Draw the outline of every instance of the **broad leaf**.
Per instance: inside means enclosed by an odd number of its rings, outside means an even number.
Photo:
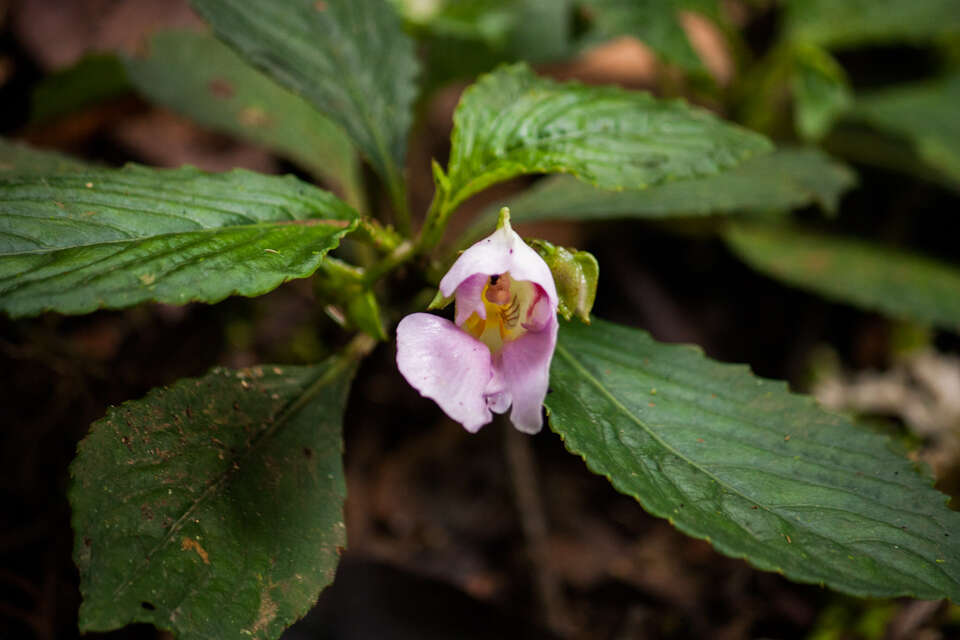
[[[69,156],[56,151],[38,149],[25,144],[0,138],[0,181],[4,180],[13,176],[35,174],[39,175],[83,171],[88,170],[90,166]]]
[[[525,64],[502,67],[481,79],[465,92],[455,113],[447,185],[441,185],[446,193],[446,209],[452,209],[469,196],[490,185],[522,174],[567,172],[605,189],[640,189],[663,182],[710,175],[737,165],[752,156],[770,151],[771,145],[764,137],[726,123],[707,112],[678,101],[657,100],[648,94],[609,87],[590,87],[575,83],[558,83],[535,75]]]
[[[69,496],[73,510],[74,554],[81,580],[80,630],[103,631],[142,621],[173,631],[181,640],[220,638],[275,638],[313,605],[321,589],[332,581],[345,535],[342,509],[345,493],[342,463],[341,419],[354,366],[350,360],[334,358],[314,367],[264,366],[241,370],[215,369],[202,378],[183,380],[168,388],[156,389],[143,398],[110,409],[80,444],[71,471],[73,483]]]
[[[860,240],[848,239],[787,227],[733,225],[724,233],[728,244],[739,256],[756,269],[777,279],[838,301],[902,318],[917,320],[960,332],[960,264],[951,264]]]
[[[617,489],[638,499],[648,512],[668,519],[684,533],[710,541],[718,551],[801,582],[816,583],[859,596],[913,596],[924,599],[960,598],[960,514],[947,509],[946,500],[908,460],[893,453],[884,439],[818,407],[811,398],[792,394],[783,383],[754,377],[745,367],[712,362],[694,347],[659,344],[643,332],[596,320],[592,327],[564,323],[551,370],[551,391],[546,399],[551,425],[571,451],[582,456],[592,471],[608,477]]]
[[[416,96],[415,78],[418,68],[412,41],[402,30],[399,18],[386,0],[262,0],[254,3],[244,0],[190,0],[198,12],[209,21],[218,35],[287,87],[304,96],[325,114],[344,128],[388,185],[396,206],[405,207],[402,175],[408,130],[412,119],[412,103]]]
[[[635,0],[587,0],[582,3],[591,22],[591,29],[586,35],[586,42],[597,42],[620,36],[632,36],[642,41],[666,61],[691,71],[702,71],[704,67],[701,60],[693,49],[679,20],[679,13],[686,3],[682,0],[648,0],[640,3]]]
[[[568,220],[583,221],[628,218],[658,218],[783,211],[816,204],[830,212],[835,211],[841,195],[855,184],[856,178],[852,170],[815,149],[780,149],[774,153],[746,161],[742,165],[721,174],[665,184],[638,191],[610,191],[598,189],[568,176],[559,176],[543,179],[530,189],[507,201],[513,222],[547,220]],[[497,207],[484,212],[472,226],[463,245],[489,232],[496,220]]]
[[[232,50],[209,35],[175,31],[159,33],[153,37],[143,55],[123,60],[131,82],[149,100],[183,114],[203,125],[259,144],[297,162],[316,176],[334,183],[344,194],[348,202],[355,204],[362,200],[359,160],[351,143],[340,128],[322,116],[304,99],[291,93],[248,65]]]
[[[866,123],[880,130],[905,139],[912,144],[918,154],[927,164],[951,178],[956,184],[960,184],[960,120],[957,116],[957,106],[960,102],[960,74],[955,74],[944,79],[881,91],[858,99],[849,117]]]
[[[786,17],[787,35],[790,39],[831,47],[844,47],[905,41],[925,41],[941,36],[960,34],[960,3],[950,0],[788,0]]]
[[[33,315],[48,309],[65,313],[84,313],[100,308],[120,308],[147,301],[181,304],[191,301],[216,302],[232,294],[252,296],[263,294],[289,279],[308,276],[316,270],[327,251],[356,226],[356,213],[333,195],[292,178],[264,176],[240,169],[223,174],[208,174],[195,169],[159,170],[130,166],[122,170],[91,170],[47,176],[14,176],[0,181],[0,308],[13,316]]]

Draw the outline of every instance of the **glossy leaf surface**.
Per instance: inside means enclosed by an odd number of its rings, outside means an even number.
[[[708,540],[723,554],[744,558],[760,569],[780,572],[792,580],[820,584],[855,595],[883,597],[909,595],[924,599],[960,598],[960,514],[947,509],[945,496],[932,488],[930,478],[917,472],[910,461],[892,452],[883,438],[817,406],[811,398],[790,393],[783,383],[754,377],[746,367],[713,362],[694,347],[657,343],[647,333],[594,319],[593,326],[563,324],[551,371],[551,391],[546,400],[552,427],[593,472],[606,476],[618,490],[635,497],[649,513],[669,519],[682,532]]]
[[[310,101],[325,115],[343,127],[387,184],[397,202],[403,189],[402,177],[407,135],[412,119],[412,105],[417,93],[415,81],[418,69],[412,41],[404,32],[394,9],[384,0],[266,0],[255,2],[244,0],[190,0],[198,12],[209,21],[218,35],[278,81]]]
[[[501,68],[485,76],[465,92],[454,115],[454,132],[446,185],[448,209],[489,185],[523,174],[566,172],[605,189],[641,189],[664,182],[713,174],[734,167],[750,157],[771,151],[772,146],[764,137],[726,123],[711,114],[678,101],[660,101],[645,93],[610,87],[590,87],[574,83],[558,83],[535,75],[527,66],[520,64]]]
[[[289,177],[272,177],[241,170],[211,175],[194,169],[156,170],[131,165],[123,170],[90,170],[47,176],[12,176],[0,182],[0,308],[13,316],[33,315],[49,309],[65,313],[84,313],[100,308],[120,308],[147,301],[181,304],[192,301],[215,302],[234,294],[251,296],[265,293],[287,280],[313,274],[327,252],[357,225],[355,212],[331,194]]]

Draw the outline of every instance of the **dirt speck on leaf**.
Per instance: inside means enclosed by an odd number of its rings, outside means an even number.
[[[208,553],[197,540],[185,536],[182,538],[181,545],[182,550],[191,550],[195,551],[204,563],[208,565],[210,564]]]
[[[233,86],[227,80],[220,78],[216,78],[209,81],[208,88],[209,92],[215,97],[223,99],[228,99],[233,97],[235,93]]]
[[[268,114],[261,108],[251,106],[243,109],[237,115],[237,119],[242,125],[253,127],[262,127],[271,125],[272,121]]]

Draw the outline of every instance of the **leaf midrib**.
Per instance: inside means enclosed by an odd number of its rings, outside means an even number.
[[[291,226],[290,221],[271,221],[252,224],[225,226],[176,231],[159,234],[92,242],[72,245],[43,250],[39,250],[10,253],[0,253],[0,258],[28,256],[41,256],[69,250],[123,244],[127,244],[150,240],[162,239],[166,237],[193,234],[213,234],[252,229],[263,227],[275,227],[286,228]],[[340,221],[336,222],[345,222],[345,226],[339,227],[329,226],[337,231],[344,231],[349,232],[355,225],[356,221]],[[308,228],[317,228],[316,223]]]
[[[353,112],[359,114],[367,134],[372,140],[374,148],[379,159],[368,156],[369,160],[378,164],[382,161],[382,167],[385,173],[383,177],[392,189],[396,183],[396,163],[378,128],[376,119],[372,111],[367,108],[369,102],[362,99],[365,94],[359,85],[353,82],[351,73],[346,73],[346,81],[341,86],[345,88],[351,102],[358,108]],[[326,47],[325,50],[335,62],[341,62],[346,59],[344,52],[337,48]],[[302,50],[304,59],[314,59],[313,49],[305,39],[297,48]],[[292,43],[296,42],[299,38],[290,39],[288,34],[278,27],[272,31],[282,41]],[[325,108],[322,110],[328,112],[329,117],[340,119],[342,114],[329,110],[329,99],[325,94],[324,98]],[[267,20],[262,22],[261,27],[270,30],[271,22]],[[307,86],[306,91],[309,95],[314,93]],[[287,88],[299,93],[299,88]],[[385,5],[383,10],[393,10]],[[349,69],[352,65],[341,67]],[[358,131],[354,135],[363,134]]]
[[[342,355],[333,357],[334,361],[328,369],[319,373],[317,379],[307,385],[303,392],[282,409],[280,416],[254,440],[249,441],[249,447],[240,453],[231,456],[229,461],[225,461],[224,470],[208,484],[205,490],[195,499],[189,505],[184,512],[170,527],[166,535],[151,549],[143,557],[129,573],[129,577],[114,589],[113,597],[117,597],[131,585],[140,574],[142,567],[149,565],[154,555],[170,542],[190,516],[206,501],[223,487],[232,476],[236,474],[238,469],[243,468],[242,462],[255,452],[315,397],[354,361],[347,355]]]
[[[576,369],[579,373],[620,411],[666,450],[689,466],[708,477],[730,493],[738,496],[746,502],[757,506],[776,518],[793,524],[798,530],[802,530],[808,534],[820,538],[825,537],[808,528],[794,518],[777,512],[772,508],[745,495],[738,489],[722,481],[698,463],[684,455],[668,443],[630,412],[628,408],[601,383],[589,370],[579,363],[565,347],[558,343],[555,350]],[[935,568],[951,583],[956,584],[956,580],[946,573],[944,568],[913,552],[924,560],[926,566]],[[909,577],[928,586],[935,592],[940,590],[935,586],[910,573]],[[826,537],[829,542],[846,550],[861,551],[851,548],[846,544]],[[877,559],[873,558],[878,564],[883,564],[891,571],[903,574],[901,570]],[[629,450],[626,444],[622,441],[619,433],[615,429],[614,433],[623,446]],[[748,557],[747,552],[739,551],[744,558]],[[639,496],[634,495],[635,499],[640,500]],[[761,546],[767,546],[758,541]],[[742,525],[737,525],[742,529]]]

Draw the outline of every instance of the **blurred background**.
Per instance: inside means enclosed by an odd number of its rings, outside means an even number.
[[[532,439],[532,460],[509,465],[508,424],[497,421],[472,437],[406,385],[393,366],[393,346],[381,345],[361,368],[345,416],[348,548],[335,581],[308,617],[288,631],[288,638],[766,638],[927,640],[960,638],[960,608],[949,603],[855,599],[755,570],[679,533],[587,470],[549,429]],[[407,159],[413,212],[424,212],[432,194],[429,159],[446,160],[453,107],[470,78],[502,61],[525,59],[551,77],[647,89],[661,96],[685,98],[787,143],[816,145],[848,163],[856,175],[832,219],[813,203],[793,213],[803,223],[957,262],[960,193],[960,84],[940,81],[959,67],[960,25],[957,2],[878,3],[878,19],[865,3],[743,1],[666,3],[673,21],[661,30],[616,12],[626,2],[457,2],[396,0],[428,64]],[[307,279],[257,299],[232,298],[213,306],[150,305],[123,311],[0,322],[0,639],[77,638],[78,577],[71,558],[70,510],[65,495],[76,444],[107,408],[216,365],[314,362],[346,339]],[[660,341],[697,343],[714,359],[748,363],[758,375],[782,379],[838,409],[853,411],[936,471],[941,491],[960,494],[960,342],[956,333],[898,321],[784,285],[746,266],[715,233],[716,221],[708,217],[692,222],[542,223],[519,226],[520,233],[592,251],[602,266],[596,315],[650,331]],[[170,29],[206,31],[184,0],[0,0],[0,135],[104,164],[192,165],[215,172],[237,167],[314,179],[306,160],[256,138],[264,116],[249,104],[227,113],[203,106],[234,98],[231,87],[210,81],[188,106],[169,99],[160,76],[134,76],[122,59],[147,60],[162,44],[149,38]],[[858,110],[861,96],[914,85],[924,88],[904,116]],[[473,216],[536,181],[524,178],[499,186],[468,202],[452,224],[462,230]],[[167,638],[150,626],[134,626],[89,638]],[[541,529],[517,503],[516,486],[532,487]],[[383,199],[368,171],[357,178],[362,197],[376,206]],[[534,563],[530,545],[544,545],[548,554]],[[329,184],[346,197],[356,197],[347,184]]]

